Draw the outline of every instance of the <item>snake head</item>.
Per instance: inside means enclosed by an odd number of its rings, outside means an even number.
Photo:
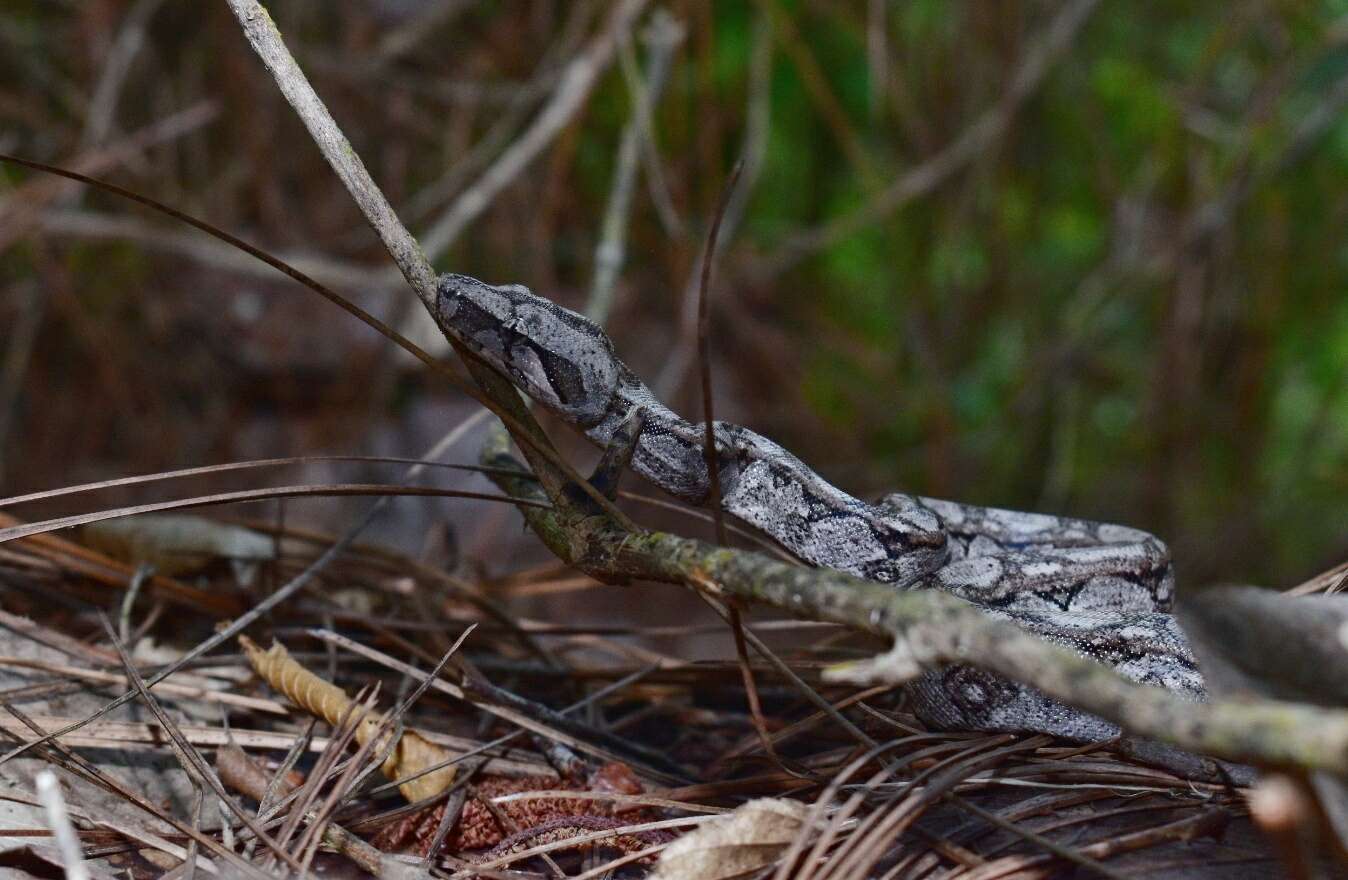
[[[597,324],[532,293],[522,285],[490,285],[467,276],[446,273],[438,281],[436,317],[442,328],[498,369],[531,398],[584,429],[600,421],[608,409],[620,377],[620,367],[608,337]]]

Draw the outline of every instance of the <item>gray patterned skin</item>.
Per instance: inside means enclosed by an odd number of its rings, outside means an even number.
[[[1124,526],[990,508],[895,493],[869,505],[837,489],[780,446],[746,428],[718,422],[714,425],[724,510],[765,532],[804,561],[903,588],[932,586],[958,595],[1036,634],[1106,664],[1133,681],[1162,686],[1196,700],[1205,699],[1203,683],[1192,654],[1170,611],[1174,584],[1168,550],[1156,536]],[[708,503],[709,481],[703,452],[704,426],[688,422],[662,405],[616,356],[611,341],[596,324],[517,285],[496,286],[451,273],[440,278],[435,318],[442,328],[503,371],[525,394],[582,430],[594,442],[604,447],[636,407],[646,418],[631,461],[634,469],[669,493],[698,506]],[[1041,731],[1083,740],[1100,740],[1118,735],[1116,725],[1053,701],[1033,689],[969,667],[952,667],[927,673],[910,687],[918,713],[933,724],[960,729]]]

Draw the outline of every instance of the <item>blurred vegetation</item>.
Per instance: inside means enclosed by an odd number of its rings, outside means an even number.
[[[679,319],[703,235],[731,165],[748,150],[746,210],[717,263],[714,345],[722,415],[769,433],[847,488],[873,493],[893,489],[1130,522],[1171,541],[1186,585],[1221,579],[1288,585],[1348,555],[1348,113],[1348,1],[1143,4],[1068,0],[771,0],[659,2],[687,31],[653,115],[659,175],[639,174],[611,330],[635,369],[653,379],[687,345]],[[174,237],[184,232],[97,193],[81,193],[5,166],[8,200],[0,211],[0,326],[7,326],[0,418],[4,492],[249,455],[373,451],[362,437],[411,431],[414,408],[445,393],[318,301],[282,282],[232,271],[161,242],[74,230],[72,217],[127,218]],[[245,44],[222,2],[17,2],[0,9],[0,149],[70,166],[93,160],[101,175],[173,203],[269,248],[372,269],[387,261]],[[426,229],[547,104],[563,65],[605,26],[607,2],[291,2],[272,9],[311,77],[414,232]],[[579,114],[436,262],[441,268],[526,284],[575,308],[586,302],[622,131],[633,116],[632,88],[614,60]],[[209,122],[144,149],[119,147],[141,130],[205,100],[216,112]],[[388,315],[406,312],[412,297],[355,283],[346,288]],[[666,377],[672,403],[690,412],[697,393],[685,370]],[[662,222],[651,193],[663,185],[682,229]],[[753,109],[768,111],[759,160],[754,162]],[[128,28],[140,19],[146,30],[128,54]],[[908,175],[915,191],[895,199],[892,187]],[[382,448],[414,455],[420,439]],[[639,66],[647,51],[636,37],[627,42]]]

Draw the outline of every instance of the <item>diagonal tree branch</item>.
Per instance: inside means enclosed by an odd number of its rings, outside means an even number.
[[[347,189],[420,300],[432,315],[436,314],[437,276],[421,247],[405,227],[292,56],[269,14],[257,0],[227,0],[250,45],[266,65],[281,91],[306,126],[314,142]],[[512,385],[465,348],[450,332],[446,336],[487,398],[483,401],[505,422],[549,495],[563,503],[563,486],[575,485],[591,497],[602,509],[630,524],[624,515],[565,462],[529,412]],[[625,23],[638,14],[647,0],[624,0],[623,8],[629,15]]]
[[[612,11],[601,31],[577,57],[571,61],[561,73],[551,101],[528,128],[496,161],[471,188],[460,195],[446,214],[423,233],[426,252],[438,256],[450,247],[466,227],[490,205],[494,197],[522,172],[571,120],[584,104],[600,75],[613,60],[621,36],[627,34],[649,0],[620,0],[612,4]]]
[[[271,73],[282,93],[305,125],[314,141],[348,190],[408,282],[427,308],[434,308],[437,276],[421,249],[400,220],[287,48],[272,18],[257,0],[227,0],[247,40]]]

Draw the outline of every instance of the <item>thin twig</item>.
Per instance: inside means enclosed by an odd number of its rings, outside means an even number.
[[[234,706],[245,710],[280,715],[287,714],[287,710],[276,701],[215,689],[219,685],[211,681],[205,681],[196,685],[186,685],[162,683],[158,689],[168,696]],[[126,685],[126,677],[120,673],[45,662],[19,657],[0,655],[0,667],[29,668],[64,677],[108,684]]]
[[[405,214],[418,223],[446,199],[458,191],[465,181],[477,174],[508,143],[536,99],[551,92],[562,65],[562,60],[570,56],[583,40],[586,28],[597,4],[594,0],[578,0],[570,5],[567,19],[561,28],[561,33],[548,47],[535,65],[528,81],[511,92],[508,102],[488,129],[463,156],[457,157],[438,179],[423,188],[407,201]]]
[[[47,732],[14,704],[0,702],[0,707],[17,719],[24,728],[37,735],[38,739],[27,743],[31,747],[37,747],[42,756],[75,775],[123,798],[129,803],[206,847],[245,876],[268,879],[251,864],[223,846],[213,838],[194,829],[128,788],[115,777],[107,774],[74,752],[66,745],[54,739],[56,734]],[[156,837],[154,846],[173,853],[176,849],[172,845],[162,846]],[[104,822],[122,833],[127,833],[124,827]],[[20,733],[6,726],[5,731],[18,738]],[[133,832],[127,835],[132,839],[143,839]],[[177,850],[181,857],[186,857],[182,850]]]
[[[117,635],[115,627],[105,614],[99,613],[105,630],[122,661],[128,677],[133,684],[137,694],[154,715],[169,735],[169,742],[183,769],[189,776],[210,787],[221,801],[266,845],[293,868],[300,869],[301,865],[282,850],[272,838],[257,825],[248,811],[238,804],[227,793],[215,772],[190,742],[183,737],[176,724],[164,711],[157,699],[150,694],[145,682]]]
[[[869,110],[872,122],[878,121],[889,81],[889,60],[888,27],[886,9],[887,5],[886,0],[867,0],[866,50],[868,67],[868,90]]]
[[[1325,571],[1286,591],[1287,596],[1311,595],[1317,593],[1332,594],[1341,592],[1348,583],[1348,560]]]
[[[153,123],[117,142],[73,157],[66,163],[75,172],[92,175],[107,171],[148,147],[176,140],[214,120],[220,112],[220,106],[214,101],[203,101]],[[43,206],[69,190],[68,185],[58,182],[37,180],[11,190],[0,202],[0,251],[4,250],[27,230],[35,213]]]
[[[279,88],[364,214],[407,281],[428,309],[435,305],[436,276],[421,248],[402,224],[343,133],[287,49],[271,17],[257,0],[227,0],[250,44],[272,74]]]
[[[419,465],[423,468],[448,469],[479,473],[485,473],[489,470],[483,466],[441,462],[435,460],[393,456],[331,455],[317,455],[251,460],[157,472],[150,474],[117,478],[67,486],[0,499],[0,508],[31,502],[131,485],[141,485],[187,477],[255,469],[324,463],[359,463]],[[469,417],[463,424],[473,423],[477,417]],[[519,476],[532,477],[532,473],[520,472]]]
[[[654,106],[658,98],[657,90],[652,86],[649,92],[639,77],[627,43],[623,43],[620,57],[624,74],[633,90],[635,119],[637,127],[640,161],[644,167],[648,193],[657,215],[667,235],[676,240],[684,237],[684,225],[673,203],[664,172],[664,165],[659,152],[654,116]],[[659,43],[672,42],[675,49],[683,37],[683,26],[664,9],[659,8],[652,14],[650,23],[643,33],[643,40],[653,47]]]
[[[698,321],[699,358],[704,424],[704,460],[707,466],[710,484],[709,505],[713,513],[718,543],[728,545],[722,502],[719,466],[715,435],[713,391],[709,350],[710,322],[708,305],[710,281],[716,251],[718,234],[727,204],[743,169],[743,160],[739,160],[733,168],[723,190],[709,231],[700,273]]]
[[[763,168],[770,130],[772,54],[772,29],[764,14],[760,12],[754,23],[745,113],[746,121],[740,156],[744,166],[742,185],[736,187],[723,215],[721,238],[728,241],[732,239],[745,215],[751,194]],[[680,387],[695,356],[697,341],[699,298],[696,284],[701,272],[692,272],[681,294],[676,338],[652,386],[661,398],[670,398]],[[698,255],[698,266],[709,257],[704,248]]]
[[[613,5],[611,14],[600,32],[560,74],[552,99],[531,125],[497,160],[474,185],[460,195],[446,213],[420,236],[427,255],[434,260],[444,254],[468,225],[481,215],[500,191],[516,178],[571,120],[584,104],[600,75],[612,61],[621,35],[628,33],[649,0],[621,0]],[[244,0],[230,0],[231,6],[241,5]]]
[[[130,242],[151,250],[164,251],[193,260],[206,266],[240,274],[262,278],[273,277],[270,269],[236,249],[189,232],[181,232],[132,217],[72,208],[51,208],[40,212],[32,220],[33,225],[45,233],[88,240],[110,240]],[[276,251],[279,258],[323,284],[345,290],[373,294],[402,289],[405,283],[397,271],[386,265],[376,267],[302,250]]]
[[[674,51],[683,38],[683,28],[664,10],[657,11],[647,32],[648,55],[644,86],[635,75],[630,77],[633,96],[633,117],[626,123],[621,136],[599,242],[595,248],[593,280],[584,313],[598,324],[604,324],[612,307],[615,286],[625,258],[627,231],[644,127],[643,112],[649,117],[649,105],[657,101],[664,87]]]
[[[399,345],[432,369],[444,370],[438,361],[369,313],[337,294],[288,263],[205,221],[142,194],[77,171],[13,155],[0,153],[1,160],[96,187],[142,205],[202,231],[255,258],[309,288]],[[430,297],[433,304],[434,292],[434,280],[432,276]]]
[[[153,565],[146,563],[142,563],[137,568],[125,593],[120,607],[118,629],[119,635],[123,642],[134,649],[134,644],[129,640],[132,632],[131,623],[131,617],[135,602],[145,583],[151,579],[155,570]]]
[[[475,777],[485,763],[483,759],[473,759],[466,762],[462,770],[460,783],[450,792],[434,835],[420,864],[422,870],[429,871],[435,858],[452,828],[458,823],[467,802],[470,780]]]
[[[148,23],[164,0],[138,0],[127,13],[117,34],[107,52],[97,84],[94,89],[86,115],[82,142],[86,149],[101,144],[112,130],[118,102],[127,74],[144,44]]]
[[[475,865],[467,870],[450,875],[450,880],[465,880],[474,876],[476,872],[499,867],[549,852],[570,848],[619,836],[644,832],[697,826],[721,819],[719,815],[678,818],[635,824],[602,830],[536,846],[517,852],[513,852]]]
[[[727,206],[744,167],[743,158],[734,166],[722,192],[706,241],[700,276],[698,307],[698,357],[702,393],[704,436],[704,459],[708,472],[710,489],[708,503],[713,515],[717,541],[723,547],[729,544],[724,517],[719,456],[716,448],[713,391],[710,350],[710,321],[708,303],[711,276],[717,250],[717,237]],[[733,634],[737,658],[753,724],[767,755],[785,772],[791,772],[778,756],[763,715],[760,697],[749,660],[742,617],[737,603],[733,600],[726,603],[729,624]]]
[[[442,680],[433,680],[431,687],[456,699],[467,702],[482,710],[525,729],[563,742],[604,761],[625,761],[647,766],[648,772],[667,781],[681,778],[678,768],[665,756],[635,747],[610,734],[586,728],[542,705],[495,688],[490,698]],[[323,641],[334,643],[351,652],[408,675],[416,675],[415,668],[384,653],[328,630],[310,629],[307,634]]]
[[[470,0],[432,0],[420,4],[420,9],[413,7],[414,12],[403,22],[383,35],[375,46],[374,53],[379,65],[386,65],[408,52],[424,39],[465,11],[471,5]]]
[[[1114,880],[1131,880],[1128,876],[1104,865],[1095,859],[1076,849],[1062,845],[1046,837],[983,808],[961,796],[952,793],[945,795],[947,799],[986,822],[1007,831],[1044,849],[1055,856],[1087,870],[1094,874]]]
[[[40,285],[32,281],[24,281],[10,288],[18,293],[13,301],[19,313],[11,319],[7,343],[0,354],[0,485],[4,485],[8,463],[7,450],[11,426],[19,422],[19,406],[27,373],[31,364],[34,347],[45,313],[46,297]]]
[[[749,658],[745,635],[746,631],[740,610],[734,603],[727,605],[728,621],[733,637],[737,659],[753,726],[766,755],[780,770],[791,775],[806,775],[787,766],[777,751],[773,738],[768,729],[762,706],[762,702]]]
[[[11,541],[59,530],[137,514],[186,509],[272,498],[291,497],[373,496],[454,497],[478,500],[493,500],[518,505],[534,506],[529,503],[504,496],[478,492],[399,485],[367,484],[324,484],[320,485],[299,485],[243,490],[108,509],[12,526],[0,529],[0,543]],[[544,508],[551,505],[539,502]]]
[[[574,470],[559,454],[520,400],[513,386],[459,340],[455,333],[446,333],[452,347],[460,355],[480,390],[474,388],[443,364],[368,313],[290,265],[208,223],[141,194],[80,173],[2,153],[0,159],[92,185],[144,205],[211,234],[266,263],[310,288],[389,338],[497,415],[506,425],[553,498],[561,499],[566,485],[576,486],[611,516],[633,525],[614,504]],[[430,264],[400,222],[298,68],[264,10],[255,2],[230,0],[239,19],[253,24],[249,33],[278,79],[286,79],[283,89],[295,95],[293,105],[311,131],[332,135],[316,142],[386,244],[405,277],[434,317],[437,294],[436,278]]]
[[[876,189],[880,182],[877,167],[829,83],[826,75],[801,35],[792,14],[783,9],[778,0],[756,0],[756,4],[771,24],[773,31],[796,69],[811,101],[833,134],[854,173],[868,189]]]
[[[459,763],[478,765],[468,760],[480,754],[497,749],[523,736],[525,731],[519,728],[438,764],[434,764],[414,774],[404,777],[397,782],[388,782],[372,789],[367,793],[372,796],[395,787],[401,782],[408,782],[443,768]],[[568,715],[582,708],[588,707],[609,696],[644,678],[654,671],[656,667],[647,667],[615,681],[589,695],[583,699],[559,710],[559,714]]]

